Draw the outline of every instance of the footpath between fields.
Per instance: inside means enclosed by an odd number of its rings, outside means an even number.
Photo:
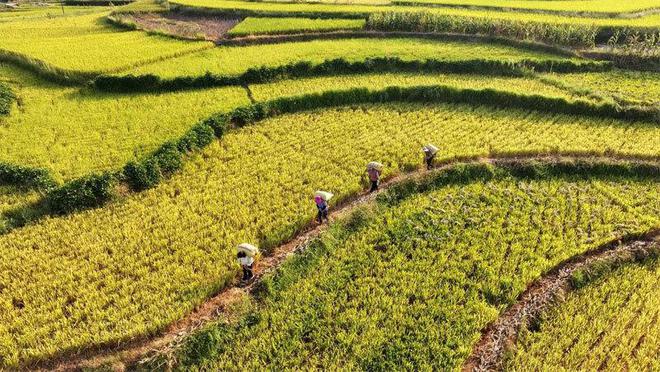
[[[228,317],[231,306],[257,290],[264,276],[273,273],[291,256],[305,251],[315,239],[327,230],[328,226],[310,223],[307,228],[287,242],[273,249],[257,263],[254,271],[255,280],[247,286],[240,286],[237,278],[233,285],[226,287],[203,303],[194,311],[182,319],[172,324],[155,337],[144,337],[120,344],[114,343],[96,346],[80,352],[66,353],[46,361],[23,365],[22,369],[66,371],[105,367],[121,370],[136,366],[155,357],[172,354],[187,340],[188,336],[217,320]],[[570,289],[570,282],[573,273],[604,262],[617,262],[636,259],[644,252],[658,250],[659,227],[643,235],[624,236],[576,256],[556,266],[535,282],[530,284],[517,303],[513,305],[491,325],[485,329],[481,340],[475,347],[472,355],[464,366],[464,370],[496,367],[500,361],[506,346],[514,339],[521,325],[532,320],[550,306],[555,298]],[[450,172],[462,165],[506,167],[521,175],[534,177],[537,170],[544,172],[546,168],[559,175],[572,170],[576,174],[591,175],[589,169],[600,175],[619,170],[625,174],[636,174],[636,165],[641,172],[657,176],[658,168],[657,164],[621,158],[561,155],[551,156],[525,155],[505,156],[457,159],[438,164],[430,171],[420,169],[399,175],[384,181],[379,191],[371,194],[362,193],[347,199],[332,208],[331,223],[348,216],[359,207],[375,201],[378,197],[398,187],[403,194],[421,192],[425,188],[423,180]],[[475,182],[482,180],[477,173],[462,175],[459,170],[458,177],[473,178]]]

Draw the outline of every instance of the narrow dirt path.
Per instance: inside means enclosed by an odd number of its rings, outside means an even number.
[[[538,319],[541,314],[553,306],[571,290],[570,282],[572,274],[581,269],[587,269],[595,265],[614,261],[621,262],[633,261],[640,258],[645,257],[660,249],[660,229],[656,229],[641,237],[631,238],[627,241],[619,241],[611,242],[587,253],[573,258],[560,264],[544,276],[528,286],[527,290],[520,295],[518,302],[514,304],[493,323],[484,330],[481,338],[474,348],[471,355],[463,366],[462,371],[484,371],[501,370],[505,351],[515,344],[518,333],[525,325]]]
[[[268,256],[264,257],[258,262],[254,271],[255,279],[249,286],[241,287],[236,283],[223,289],[182,319],[173,323],[156,336],[138,338],[130,341],[110,343],[89,348],[76,353],[67,353],[42,362],[30,363],[21,368],[31,370],[74,371],[106,365],[111,365],[113,369],[121,371],[156,351],[170,350],[180,343],[186,336],[205,325],[226,315],[226,309],[242,297],[252,292],[263,276],[275,270],[290,256],[305,250],[311,241],[327,229],[327,225],[319,225],[313,223],[289,241],[272,250]],[[496,156],[498,157],[479,158],[471,157],[459,158],[439,164],[431,171],[420,169],[396,176],[383,182],[378,192],[371,194],[364,193],[350,197],[331,209],[331,222],[349,214],[358,207],[374,200],[378,194],[386,191],[389,186],[401,182],[423,177],[430,172],[438,172],[452,167],[459,163],[501,163],[523,161],[555,162],[594,159],[605,161],[636,161],[649,159],[600,157],[572,155],[509,155]]]

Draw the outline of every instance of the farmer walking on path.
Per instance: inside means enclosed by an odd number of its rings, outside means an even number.
[[[433,163],[435,156],[438,152],[438,148],[431,144],[427,144],[429,145],[424,146],[422,150],[424,154],[424,161],[428,170],[431,170],[433,167]]]
[[[258,253],[258,248],[250,244],[246,243],[243,243],[238,246],[238,250],[237,257],[243,271],[242,282],[247,283],[254,278],[253,269],[255,258]]]
[[[322,191],[317,191],[315,194],[314,199],[316,206],[318,210],[317,217],[318,224],[322,224],[324,219],[329,222],[328,213],[328,202],[333,196],[333,194],[328,192]]]
[[[372,193],[378,190],[380,179],[381,173],[383,166],[382,164],[375,162],[370,162],[367,166],[367,172],[368,176],[371,186],[369,192]]]

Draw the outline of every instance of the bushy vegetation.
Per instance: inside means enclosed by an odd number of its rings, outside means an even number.
[[[456,369],[465,360],[482,329],[517,298],[530,282],[566,258],[594,248],[599,244],[636,230],[643,231],[659,222],[650,205],[635,205],[637,195],[657,201],[652,182],[590,179],[586,174],[557,179],[511,178],[501,175],[501,170],[479,165],[461,167],[433,179],[424,194],[394,195],[395,204],[383,204],[349,219],[309,246],[305,253],[284,264],[277,274],[264,281],[251,310],[234,322],[222,323],[195,334],[176,356],[179,369],[219,370],[237,368],[250,369],[265,365],[278,369],[316,368],[373,370],[410,369]],[[643,218],[636,221],[634,209]],[[619,196],[611,200],[609,192]]]
[[[9,114],[12,107],[12,104],[15,99],[15,95],[9,87],[5,83],[0,82],[0,116],[7,115]]]
[[[319,188],[333,191],[337,203],[364,189],[364,164],[376,158],[386,165],[385,178],[419,165],[421,144],[432,141],[443,149],[438,161],[460,156],[570,152],[659,155],[652,137],[658,126],[523,111],[443,104],[425,105],[413,104],[330,109],[281,116],[227,134],[185,162],[182,170],[154,188],[101,208],[58,218],[48,218],[0,236],[1,271],[5,289],[0,296],[0,306],[7,306],[0,314],[0,337],[4,342],[3,357],[6,364],[46,357],[60,352],[152,333],[189,312],[194,306],[230,282],[237,270],[233,251],[237,242],[256,242],[265,252],[295,234],[313,219],[315,211],[310,195]],[[245,122],[263,115],[261,110],[244,111],[237,122]],[[209,124],[216,132],[222,128],[220,117]],[[630,211],[633,223],[649,221]],[[13,270],[18,265],[35,268],[33,272]],[[18,310],[12,303],[21,299],[25,306]],[[269,208],[258,208],[267,201]]]
[[[375,13],[368,18],[367,28],[382,31],[437,32],[453,32],[469,34],[478,34],[509,37],[514,39],[533,40],[553,44],[572,46],[591,47],[595,45],[598,28],[594,26],[528,22],[517,20],[500,20],[494,19],[451,16],[426,12],[391,12],[387,13]]]
[[[512,369],[530,368],[585,369],[615,370],[624,365],[633,370],[657,370],[660,366],[657,356],[657,349],[660,332],[658,325],[658,309],[660,305],[658,286],[660,278],[660,263],[657,258],[640,263],[626,265],[606,274],[597,277],[576,292],[571,293],[554,308],[543,315],[536,330],[523,330],[507,361],[507,368]]]
[[[287,17],[270,18],[266,17],[262,18],[248,17],[229,31],[229,35],[236,37],[241,36],[271,34],[277,34],[303,32],[314,32],[344,30],[355,30],[364,28],[365,21],[357,19],[315,19]]]

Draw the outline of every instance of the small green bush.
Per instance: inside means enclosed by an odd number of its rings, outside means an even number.
[[[124,174],[128,183],[132,190],[137,191],[145,190],[153,187],[159,183],[162,177],[159,165],[157,159],[154,157],[150,157],[141,162],[130,161],[124,168]]]
[[[53,214],[65,214],[80,210],[97,207],[103,204],[113,197],[113,192],[114,180],[111,174],[105,172],[101,174],[93,174],[67,183],[62,186],[52,190],[46,195],[46,201],[49,211]]]

